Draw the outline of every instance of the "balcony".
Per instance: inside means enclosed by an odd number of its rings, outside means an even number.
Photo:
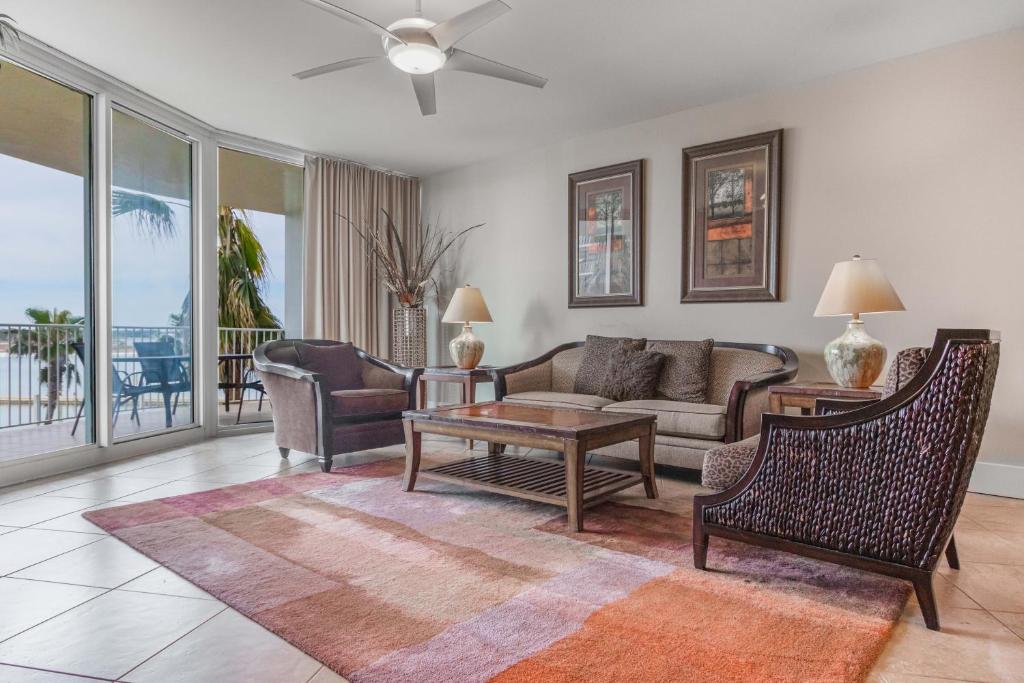
[[[82,325],[42,324],[0,324],[0,461],[79,446],[88,442],[88,428],[83,414],[86,382]],[[118,326],[112,329],[112,400],[116,417],[114,434],[117,439],[193,424],[193,411],[191,354],[192,329],[185,326],[142,327]],[[270,420],[269,403],[265,398],[260,410],[260,391],[243,387],[256,379],[249,359],[254,348],[265,341],[283,337],[285,331],[275,328],[218,328],[218,423],[224,427]]]

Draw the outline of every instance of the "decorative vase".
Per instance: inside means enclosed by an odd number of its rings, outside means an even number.
[[[485,346],[483,341],[473,334],[471,326],[467,324],[463,326],[463,331],[449,343],[450,352],[453,360],[460,369],[472,369],[476,367],[482,358]]]
[[[400,365],[408,367],[425,367],[427,358],[426,312],[424,307],[400,307],[392,310],[391,360]]]
[[[863,322],[857,317],[848,322],[846,331],[839,337],[826,345],[824,353],[827,368],[834,381],[841,386],[855,388],[868,388],[880,376],[886,360],[886,351],[885,346],[866,333]]]

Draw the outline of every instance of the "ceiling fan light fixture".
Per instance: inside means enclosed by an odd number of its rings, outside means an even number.
[[[427,74],[435,72],[443,67],[447,59],[445,52],[434,46],[421,43],[412,43],[402,44],[398,43],[389,47],[387,54],[389,61],[397,68],[407,73],[414,74]]]

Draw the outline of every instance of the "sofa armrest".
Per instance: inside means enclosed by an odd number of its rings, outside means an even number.
[[[735,382],[730,393],[726,414],[726,428],[724,442],[729,443],[741,440],[758,432],[760,428],[760,415],[765,412],[768,404],[768,389],[771,385],[785,383],[795,378],[799,366],[797,356],[790,350],[778,346],[777,354],[783,359],[783,365],[779,369],[750,376]]]
[[[564,351],[581,346],[584,342],[569,342],[556,347],[536,358],[518,364],[492,369],[489,373],[494,383],[495,400],[500,401],[507,395],[514,392],[509,390],[509,384],[515,385],[517,379],[527,382],[531,382],[529,390],[550,390],[551,386],[550,372],[548,374],[547,387],[540,387],[535,378],[529,378],[529,371],[542,367],[545,363],[550,366],[553,356]],[[516,391],[523,391],[527,390],[520,387]],[[543,371],[536,373],[542,375]]]

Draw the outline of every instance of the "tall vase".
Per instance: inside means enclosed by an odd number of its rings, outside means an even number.
[[[401,307],[392,309],[391,360],[397,364],[409,367],[425,367],[427,358],[426,315],[426,309],[422,307]]]

